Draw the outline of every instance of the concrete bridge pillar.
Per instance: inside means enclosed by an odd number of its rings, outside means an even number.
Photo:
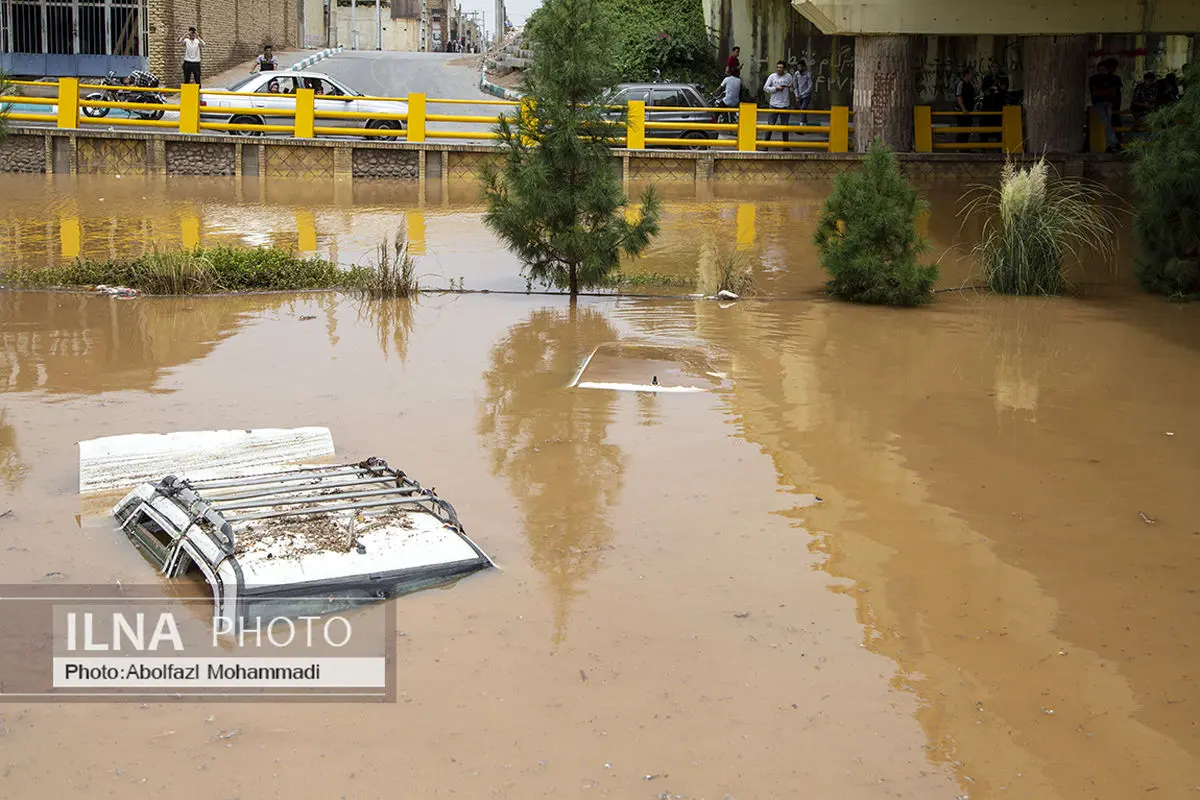
[[[916,54],[915,37],[907,35],[883,36],[857,36],[855,42],[854,102],[854,132],[857,152],[867,152],[876,136],[888,147],[899,152],[910,152],[913,147],[914,129],[913,108],[917,103],[916,80]]]
[[[1088,99],[1087,91],[1089,35],[1063,35],[1059,36],[1027,36],[1023,41],[1024,95],[1024,111],[1026,123],[1026,140],[1025,152],[1035,154],[1048,153],[1077,153],[1083,151],[1086,141],[1085,130]]]

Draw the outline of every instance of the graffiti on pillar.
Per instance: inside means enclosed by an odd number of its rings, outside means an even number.
[[[789,69],[794,70],[799,61],[804,61],[812,76],[814,102],[817,107],[824,107],[830,98],[844,95],[847,99],[852,92],[855,60],[853,40],[833,49],[826,40],[824,48],[788,46],[785,60],[789,65]]]
[[[978,47],[978,38],[972,37],[930,37],[931,47],[921,53],[918,64],[917,83],[917,92],[922,101],[935,104],[954,102],[957,82],[963,71],[969,67],[974,71],[977,84],[995,63],[1009,76],[1011,88],[1016,89],[1022,69],[1020,41],[1013,36],[999,54],[978,50],[974,52],[958,53],[953,51],[968,49],[957,45],[968,42],[968,47]],[[930,57],[930,49],[938,54]]]

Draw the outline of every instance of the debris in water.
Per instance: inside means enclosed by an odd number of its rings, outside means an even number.
[[[584,669],[580,669],[579,672],[581,679],[581,681],[585,682],[588,680],[588,676]]]
[[[241,734],[241,729],[231,729],[229,730],[221,730],[215,735],[214,740],[225,740],[233,738]]]
[[[1156,519],[1148,515],[1142,511],[1138,511],[1139,515],[1144,522],[1151,525],[1156,523]]]
[[[1055,713],[1053,709],[1049,709],[1045,707],[1041,708],[1042,713],[1046,714],[1047,715],[1052,715]]]
[[[648,774],[644,776],[644,780],[651,781],[657,778],[662,778],[669,777],[669,775],[664,773],[658,774]]]
[[[739,295],[727,290],[721,290],[714,295],[714,299],[723,300],[738,300],[740,299]]]
[[[743,619],[748,617],[751,613],[747,611],[748,612],[739,612],[734,614],[735,618]]]
[[[114,297],[135,297],[141,294],[140,290],[121,286],[109,286],[101,284],[94,287],[94,291]]]
[[[7,517],[13,514],[13,510],[9,509],[0,514],[0,519]]]
[[[302,321],[306,321],[316,319],[316,315],[303,315],[298,318]]]

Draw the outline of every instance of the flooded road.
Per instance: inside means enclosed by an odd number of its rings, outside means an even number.
[[[518,263],[482,225],[483,210],[475,184],[429,184],[424,202],[416,185],[362,181],[329,185],[301,182],[192,178],[168,181],[135,177],[2,175],[0,185],[0,269],[61,263],[82,255],[99,259],[130,257],[150,250],[218,244],[277,245],[324,256],[343,264],[370,263],[380,242],[404,228],[419,262],[422,286],[447,288],[452,280],[470,289],[525,291]],[[776,297],[805,296],[820,290],[826,279],[810,239],[829,185],[818,183],[780,186],[693,187],[667,184],[656,187],[667,199],[660,233],[643,257],[624,266],[626,274],[666,276],[682,280],[682,286],[638,286],[641,292],[680,294],[710,290],[720,264],[731,260],[754,273],[759,291]],[[959,217],[965,187],[955,181],[921,187],[933,209],[921,222],[942,272],[941,287],[960,287],[974,281],[974,263],[969,251],[979,236],[980,220]],[[1071,276],[1087,290],[1115,285],[1133,287],[1128,231],[1120,232],[1117,275],[1110,264],[1088,262]]]
[[[751,258],[761,288],[782,299],[723,307],[703,301],[636,298],[566,299],[516,295],[423,296],[420,301],[367,305],[329,295],[117,300],[72,294],[0,293],[0,515],[0,583],[147,580],[147,564],[105,525],[78,525],[77,441],[101,434],[233,427],[328,425],[341,456],[380,455],[437,488],[503,569],[399,600],[398,702],[393,705],[0,705],[0,796],[300,796],[455,796],[1064,798],[1195,797],[1200,783],[1196,631],[1199,618],[1200,523],[1189,496],[1198,469],[1200,330],[1196,309],[1138,295],[1098,266],[1087,298],[1031,301],[947,292],[929,309],[892,311],[822,301],[802,200],[740,198],[672,198],[662,241],[632,269],[698,276],[729,249]],[[167,243],[188,208],[195,208],[202,240],[308,238],[289,203],[240,200],[171,193],[132,216]],[[421,210],[427,259],[474,287],[524,289],[513,264],[478,223],[478,208],[449,203]],[[360,194],[313,203],[315,248],[344,257],[412,208]],[[9,215],[1,225],[9,258],[63,258],[62,223]],[[99,236],[104,215],[77,213],[80,246],[145,247],[147,239]],[[655,375],[702,391],[652,395],[567,385],[647,381]],[[934,207],[928,230],[945,251],[960,230]],[[27,203],[51,209],[60,195],[46,188]]]

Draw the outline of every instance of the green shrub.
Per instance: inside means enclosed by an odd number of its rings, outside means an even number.
[[[1142,286],[1148,291],[1176,297],[1200,293],[1200,64],[1192,64],[1182,79],[1187,89],[1176,103],[1156,111],[1148,117],[1149,135],[1132,145],[1135,206],[1134,229],[1138,244],[1137,273]]]
[[[710,40],[701,0],[604,0],[604,7],[614,22],[615,34],[612,59],[622,81],[646,81],[655,79],[655,69],[660,70],[662,81],[709,84],[719,81],[715,48]]]
[[[917,259],[928,248],[927,241],[916,233],[917,220],[927,206],[901,173],[896,156],[876,139],[861,168],[844,172],[835,178],[833,191],[826,202],[813,237],[822,265],[830,275],[827,290],[836,298],[860,303],[911,306],[932,301],[932,287],[939,275],[936,265],[919,266]]]
[[[10,104],[6,98],[10,98],[18,93],[11,83],[7,73],[0,71],[0,141],[2,141],[8,136],[8,128],[10,108]]]
[[[1111,252],[1116,215],[1104,204],[1111,194],[1098,185],[1074,180],[1062,180],[1052,174],[1048,164],[1040,158],[1029,167],[1021,168],[1009,160],[1003,167],[999,187],[980,187],[965,209],[964,214],[981,213],[986,214],[981,240],[975,249],[987,285],[993,292],[1021,295],[1054,295],[1064,292],[1070,285],[1063,268],[1063,258],[1090,249],[1106,255]]]
[[[4,280],[15,285],[36,287],[109,285],[130,287],[148,294],[198,294],[218,292],[339,288],[359,288],[372,279],[374,269],[359,267],[343,271],[334,263],[317,257],[303,258],[288,250],[277,247],[253,248],[234,246],[217,246],[171,251],[154,251],[131,259],[102,261],[81,258],[65,265],[33,269],[19,269],[4,273]]]

